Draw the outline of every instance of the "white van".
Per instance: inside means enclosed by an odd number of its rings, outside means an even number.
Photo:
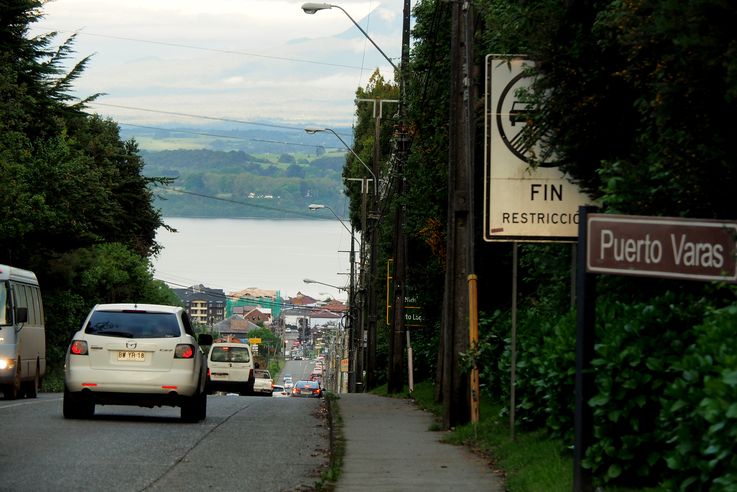
[[[31,271],[0,264],[0,383],[6,400],[22,397],[36,398],[46,368],[46,349],[44,315],[40,289],[36,275]]]
[[[214,342],[210,349],[207,362],[208,367],[206,391],[210,394],[220,391],[238,393],[243,396],[254,394],[255,375],[254,371],[256,367],[250,345],[246,343]]]

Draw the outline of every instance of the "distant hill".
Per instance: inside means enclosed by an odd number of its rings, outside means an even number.
[[[140,151],[145,163],[144,175],[173,178],[175,183],[167,188],[155,188],[156,207],[161,209],[163,215],[173,217],[244,217],[267,218],[314,218],[307,206],[312,203],[321,203],[337,209],[341,208],[345,199],[341,174],[345,159],[345,153],[340,151],[325,152],[324,148],[318,146],[306,151],[302,149],[296,151],[264,154],[250,153],[240,150],[220,151],[203,149],[183,150]]]

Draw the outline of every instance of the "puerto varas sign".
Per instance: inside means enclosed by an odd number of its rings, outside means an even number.
[[[592,202],[559,168],[559,162],[547,143],[547,135],[530,121],[531,109],[523,94],[533,84],[528,70],[534,63],[520,58],[507,59],[490,55],[486,59],[485,119],[484,226],[484,240],[489,241],[575,241],[578,233],[578,207]]]
[[[664,278],[678,278],[694,280],[735,282],[737,278],[736,242],[737,238],[737,222],[663,217],[651,217],[599,214],[588,214],[587,219],[587,272],[597,273],[634,275]]]

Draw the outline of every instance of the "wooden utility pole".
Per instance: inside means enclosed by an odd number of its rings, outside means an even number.
[[[397,176],[395,217],[394,230],[394,263],[395,269],[393,277],[393,313],[390,337],[390,354],[387,390],[391,393],[397,393],[402,390],[404,373],[403,368],[405,317],[405,292],[407,262],[406,249],[406,238],[404,229],[405,215],[404,199],[406,182],[404,175],[404,167],[409,149],[409,137],[407,132],[406,99],[406,84],[409,60],[410,23],[411,11],[410,0],[404,0],[403,13],[402,54],[400,69],[400,96],[399,109],[400,117],[399,128],[396,140],[396,172]]]
[[[470,3],[465,1],[452,2],[450,121],[448,179],[448,218],[447,259],[442,330],[441,385],[443,409],[443,427],[448,428],[470,421],[469,375],[461,372],[459,354],[469,351],[469,305],[468,278],[474,271],[473,166],[473,150],[472,103],[475,98],[471,83],[472,45],[472,13]]]
[[[363,231],[371,249],[368,254],[369,270],[367,285],[368,322],[366,360],[365,364],[366,372],[366,389],[373,389],[376,385],[376,352],[377,330],[377,288],[380,284],[377,277],[378,267],[377,261],[378,257],[379,227],[379,202],[380,198],[378,181],[375,185],[371,211],[369,213],[370,225]],[[358,102],[373,102],[373,116],[375,120],[372,171],[377,181],[381,173],[380,149],[381,137],[381,125],[384,103],[398,103],[398,100],[390,100],[378,98],[372,99],[357,99]]]

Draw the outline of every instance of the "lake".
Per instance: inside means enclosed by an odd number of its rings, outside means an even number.
[[[174,234],[162,228],[157,231],[156,241],[163,247],[157,258],[152,259],[155,277],[176,288],[202,284],[207,287],[221,289],[228,293],[252,287],[280,291],[283,298],[294,296],[299,292],[321,299],[329,296],[343,300],[347,298],[346,293],[325,285],[304,283],[303,279],[307,278],[335,286],[344,287],[348,285],[350,266],[349,262],[350,234],[338,220],[296,220],[181,218],[167,217],[162,221],[178,231]]]

